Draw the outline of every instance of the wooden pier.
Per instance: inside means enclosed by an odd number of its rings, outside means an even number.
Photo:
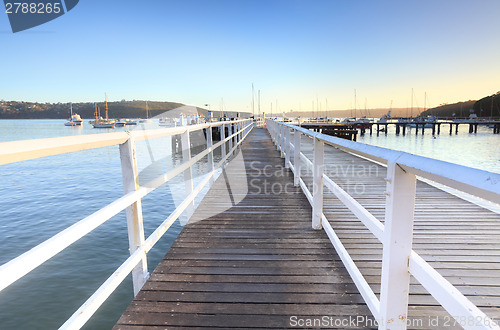
[[[375,132],[377,136],[382,133],[387,135],[390,126],[394,126],[395,134],[404,136],[408,134],[411,128],[415,135],[421,134],[424,135],[426,130],[430,130],[432,136],[441,134],[441,125],[444,131],[449,126],[449,135],[458,134],[460,125],[468,125],[468,133],[477,133],[478,126],[483,125],[491,125],[493,134],[500,134],[500,120],[488,120],[484,121],[472,120],[448,120],[429,122],[420,122],[398,121],[395,118],[394,120],[374,122],[354,121],[347,123],[333,123],[329,121],[321,122],[306,122],[300,123],[300,126],[314,131],[329,135],[356,141],[357,134],[364,136],[367,132],[371,135]]]
[[[300,187],[294,187],[292,172],[283,169],[284,161],[264,129],[253,129],[242,148],[246,172],[230,176],[248,185],[248,193],[241,202],[214,216],[204,217],[228,190],[227,176],[221,175],[195,212],[194,218],[205,219],[186,225],[172,247],[117,323],[114,329],[211,327],[221,329],[236,328],[288,328],[299,327],[318,328],[307,323],[327,317],[321,328],[377,328],[372,315],[324,231],[311,229],[311,206]],[[500,215],[497,214],[421,181],[417,185],[413,246],[415,251],[496,323],[500,318]],[[324,170],[341,188],[348,192],[364,207],[383,222],[385,214],[385,195],[387,171],[385,167],[325,145],[325,164],[331,164]],[[375,294],[379,298],[382,258],[382,245],[346,206],[332,194],[325,191],[323,212]],[[409,329],[458,329],[462,327],[460,315],[450,315],[413,277],[411,281],[407,323]],[[313,156],[313,139],[302,136],[300,149],[310,160]],[[312,173],[302,163],[304,184],[312,191]],[[346,324],[342,322],[353,318],[365,323]]]
[[[284,176],[274,175],[275,171],[281,172],[283,162],[265,129],[255,129],[243,144],[242,151],[247,172],[232,179],[248,181],[248,195],[239,203],[224,212],[195,223],[186,225],[163,260],[115,326],[115,329],[133,329],[137,327],[164,327],[170,329],[191,327],[238,328],[290,328],[290,316],[305,317],[355,315],[371,315],[325,233],[311,229],[311,208],[300,187],[293,187],[293,176],[287,169]],[[222,174],[194,213],[193,218],[202,217],[227,193],[227,182]],[[279,192],[278,187],[288,190]]]
[[[354,141],[356,142],[357,138],[358,131],[355,124],[347,123],[302,123],[301,126],[302,127],[318,132],[332,136],[338,137]],[[363,134],[365,132],[362,130]],[[371,125],[370,128],[371,131]]]

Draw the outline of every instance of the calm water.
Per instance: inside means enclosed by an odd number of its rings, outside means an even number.
[[[123,194],[118,146],[114,146],[0,166],[1,179],[0,186],[1,205],[0,210],[0,240],[1,244],[0,265],[24,252],[118,198]],[[47,329],[58,328],[107,278],[129,255],[125,214],[122,212],[35,270],[0,293],[0,329]],[[493,135],[490,128],[480,127],[477,134],[468,135],[466,126],[462,126],[459,135],[442,134],[433,138],[428,129],[425,136],[411,134],[396,137],[393,131],[385,134],[359,137],[358,141],[384,147],[402,150],[490,171],[500,173],[500,135]],[[65,127],[62,120],[0,120],[0,142],[71,135],[98,134],[108,130],[95,130],[87,123],[81,128]],[[158,189],[143,199],[144,223],[147,236],[169,215],[179,201],[184,189],[181,176]],[[181,160],[171,154],[171,140],[167,138],[138,143],[138,165],[141,172],[140,179],[142,183],[171,168]],[[86,326],[87,329],[110,329],[133,298],[131,281],[129,277],[102,307]],[[181,227],[177,221],[166,235],[148,255],[149,270],[153,270],[180,231]],[[206,167],[201,161],[194,171],[199,181]],[[156,122],[143,126],[139,125],[133,129],[158,128]],[[124,127],[109,131],[124,131]]]
[[[415,133],[415,128],[411,128],[404,137],[403,135],[395,136],[395,130],[394,125],[389,125],[389,130],[386,136],[382,131],[378,137],[375,132],[375,125],[373,135],[358,136],[358,141],[369,144],[387,148],[400,150],[415,154],[459,164],[492,172],[500,173],[500,135],[492,133],[493,129],[486,126],[479,126],[476,134],[468,134],[468,125],[460,125],[458,134],[449,135],[449,125],[442,125],[441,130],[441,134],[433,137],[431,128],[426,128],[423,137],[420,129],[417,136]]]
[[[113,201],[123,195],[121,172],[118,146],[113,146],[0,166],[1,179],[0,186],[1,205],[0,210],[0,240],[2,249],[0,265],[26,251]],[[0,293],[0,329],[52,329],[61,326],[129,255],[125,212],[121,212],[73,245]],[[86,122],[83,127],[64,127],[64,120],[0,120],[0,142],[71,135],[96,134],[126,129],[97,130]],[[146,238],[169,215],[182,198],[184,187],[181,174],[168,184],[154,191],[143,199],[143,213]],[[167,171],[183,160],[171,155],[171,142],[170,137],[137,143],[138,165],[142,183]],[[87,324],[86,329],[110,329],[133,298],[131,278],[128,278]],[[178,220],[148,255],[148,265],[151,273],[181,230]],[[194,168],[195,186],[201,179],[206,167],[203,161]],[[131,126],[127,129],[159,128],[157,122],[145,125]],[[192,136],[193,142],[205,142]]]

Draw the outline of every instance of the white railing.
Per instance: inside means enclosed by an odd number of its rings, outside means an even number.
[[[500,204],[500,175],[467,167],[393,150],[358,143],[310,131],[294,125],[268,120],[267,126],[272,138],[285,161],[285,166],[291,168],[294,174],[294,184],[302,188],[312,207],[312,228],[317,229],[324,229],[373,315],[379,324],[379,329],[406,329],[408,305],[410,274],[452,315],[460,315],[474,321],[472,326],[465,325],[464,328],[485,329],[500,329],[498,325],[481,311],[457,289],[416,253],[412,250],[413,228],[416,185],[416,175],[469,194]],[[384,224],[380,221],[324,173],[324,147],[325,143],[338,149],[387,166],[385,220]],[[380,301],[377,297],[343,245],[323,213],[323,186],[327,187],[371,232],[383,245]],[[302,134],[313,139],[313,159],[309,160],[300,150]],[[301,161],[312,170],[313,191],[310,192],[301,176]]]
[[[194,210],[194,199],[208,183],[212,183],[217,172],[242,143],[253,127],[252,121],[248,119],[231,121],[217,122],[179,127],[150,130],[55,138],[26,141],[19,141],[0,143],[0,165],[48,156],[115,145],[119,145],[124,191],[125,195],[14,259],[0,266],[0,291],[19,279],[120,212],[126,210],[130,255],[119,267],[73,315],[62,325],[61,329],[80,329],[125,278],[132,272],[134,295],[137,294],[149,276],[146,259],[147,253],[185,210],[190,217]],[[184,162],[179,166],[140,187],[139,185],[135,141],[172,136],[181,134]],[[155,189],[183,172],[186,185],[186,197],[152,234],[146,239],[144,235],[141,199]],[[190,148],[190,132],[206,129],[207,148],[192,158]],[[192,166],[206,156],[208,156],[208,174],[197,186],[193,188]],[[219,127],[221,135],[220,142],[213,144],[212,135],[212,127]],[[213,151],[221,147],[222,159],[214,166]],[[226,154],[226,143],[230,145]],[[227,137],[225,135],[226,127],[229,133]]]

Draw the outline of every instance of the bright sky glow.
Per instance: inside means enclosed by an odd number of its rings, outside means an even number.
[[[416,96],[415,105],[423,106],[425,91],[431,106],[478,98],[500,91],[500,19],[500,1],[496,0],[348,0],[307,1],[303,0],[200,0],[100,1],[82,0],[72,11],[53,21],[33,29],[12,34],[6,13],[0,11],[0,57],[2,65],[0,76],[0,99],[48,102],[101,101],[106,91],[110,100],[141,99],[172,101],[201,106],[211,104],[212,109],[219,109],[222,97],[226,110],[251,111],[253,82],[257,101],[257,91],[261,89],[261,108],[267,112],[278,103],[280,110],[310,110],[313,102],[320,101],[323,110],[328,99],[328,109],[348,109],[354,107],[354,88],[357,92],[358,108],[364,108],[365,98],[369,108],[384,107],[405,107],[409,105],[412,87]]]

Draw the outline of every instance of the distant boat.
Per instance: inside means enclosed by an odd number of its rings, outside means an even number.
[[[139,122],[142,123],[151,123],[154,122],[150,119],[149,118],[149,114],[148,103],[146,100],[146,119],[140,119]]]
[[[73,114],[72,109],[72,104],[70,104],[70,110],[71,116],[68,122],[64,123],[65,126],[81,126],[83,122],[83,121],[79,115],[75,113],[76,114]]]
[[[121,119],[119,119],[114,123],[115,125],[115,127],[122,127],[126,125],[126,124],[125,120]]]
[[[107,96],[105,93],[105,100],[106,118],[102,120],[98,114],[97,108],[97,104],[95,108],[95,118],[96,116],[95,122],[93,125],[94,128],[114,128],[114,121],[110,121],[108,117],[108,116]]]
[[[436,122],[437,121],[435,117],[431,116],[424,118],[418,118],[418,117],[413,119],[408,126],[414,128],[418,126],[419,127],[430,128],[434,127],[433,126]]]
[[[129,119],[124,119],[122,120],[125,124],[126,125],[137,125],[137,122],[133,120]]]
[[[391,119],[392,105],[393,100],[391,100],[391,103],[390,108],[386,115],[384,115],[380,118],[379,119],[377,122],[378,123],[387,123],[388,119]]]

